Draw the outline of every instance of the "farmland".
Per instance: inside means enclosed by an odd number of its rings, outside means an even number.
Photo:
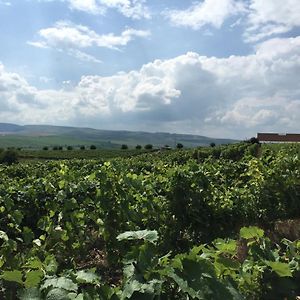
[[[299,146],[289,144],[281,148],[245,143],[226,146],[185,150],[176,150],[159,153],[146,153],[135,156],[110,158],[57,160],[32,163],[26,162],[10,165],[0,165],[1,176],[0,181],[0,299],[199,299],[295,299],[300,293],[300,244],[296,225],[300,212],[300,169]]]

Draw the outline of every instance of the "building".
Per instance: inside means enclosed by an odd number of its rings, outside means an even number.
[[[258,141],[261,143],[295,143],[299,142],[300,144],[300,134],[290,134],[286,133],[282,134],[278,133],[258,133],[257,136]]]

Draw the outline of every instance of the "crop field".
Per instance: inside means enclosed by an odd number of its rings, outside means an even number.
[[[269,146],[245,143],[226,146],[148,153],[126,157],[87,159],[77,159],[72,156],[65,160],[42,161],[34,163],[24,161],[10,165],[0,164],[0,299],[42,300],[151,299],[254,299],[296,299],[300,294],[300,220],[300,167],[299,146],[289,145],[279,149]]]
[[[142,154],[150,151],[145,150],[138,150],[132,149],[128,150],[114,149],[110,149],[80,150],[77,149],[73,150],[22,150],[18,152],[19,158],[24,161],[31,160],[55,160],[86,159],[110,159],[118,157],[130,157]]]

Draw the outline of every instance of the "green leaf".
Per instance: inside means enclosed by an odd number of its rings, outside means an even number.
[[[95,284],[99,283],[100,279],[100,277],[91,271],[89,271],[81,270],[76,273],[76,281],[79,283],[91,284]]]
[[[57,272],[58,264],[54,255],[48,255],[45,259],[44,263],[45,265],[45,269],[47,273],[47,274],[52,275],[53,275]]]
[[[60,288],[57,288],[50,290],[46,297],[46,300],[69,300],[68,292],[65,290]]]
[[[147,294],[155,296],[155,295],[159,295],[161,291],[161,286],[162,282],[158,280],[152,280],[147,283],[142,283],[136,280],[131,280],[133,281],[130,281],[126,284],[122,294],[121,299],[130,299],[135,292],[137,292],[141,294]]]
[[[26,227],[23,228],[23,234],[22,232],[24,242],[27,244],[31,243],[31,242],[34,238],[34,234],[30,228]]]
[[[276,272],[280,277],[292,277],[291,269],[287,263],[277,262],[273,262],[269,261],[265,263],[270,267],[271,267],[272,271]]]
[[[118,241],[127,240],[142,240],[150,242],[154,244],[158,239],[158,235],[157,231],[143,230],[139,231],[128,231],[121,234],[117,236]]]
[[[264,235],[264,231],[261,229],[255,226],[250,226],[252,227],[244,227],[240,229],[240,237],[246,239],[251,239],[262,238]]]
[[[240,263],[237,261],[229,258],[223,257],[219,257],[216,259],[216,263],[222,265],[225,269],[238,270],[240,267]]]
[[[26,274],[25,287],[27,288],[34,287],[38,286],[42,279],[44,275],[43,271],[39,270],[33,270],[35,271],[30,271]]]
[[[4,231],[0,231],[0,239],[4,240],[6,243],[9,239],[8,236]]]
[[[37,269],[41,270],[43,267],[43,265],[39,258],[35,257],[31,258],[26,264],[25,267],[31,269]]]
[[[61,182],[60,180],[58,184],[60,189],[63,189],[65,186],[65,180],[61,180]]]
[[[72,291],[77,292],[78,287],[77,284],[73,283],[74,282],[70,279],[65,277],[61,277],[57,278],[56,277],[52,277],[45,280],[41,287],[42,290],[46,289],[50,287],[54,288],[63,289],[67,291]]]
[[[25,289],[19,292],[18,295],[19,299],[22,300],[42,300],[42,298],[39,289],[35,288],[28,288],[30,289]]]
[[[18,283],[23,285],[23,282],[22,278],[23,276],[21,271],[15,270],[13,271],[4,271],[2,275],[0,277],[1,278],[7,281],[14,282]]]

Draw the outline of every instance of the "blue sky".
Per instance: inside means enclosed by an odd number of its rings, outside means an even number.
[[[0,0],[0,122],[12,122],[20,124],[48,124],[82,126],[107,129],[119,129],[192,133],[221,137],[243,138],[253,136],[258,131],[298,132],[300,127],[300,8],[299,0],[288,0],[283,4],[278,0],[208,0],[197,1],[116,0]]]

